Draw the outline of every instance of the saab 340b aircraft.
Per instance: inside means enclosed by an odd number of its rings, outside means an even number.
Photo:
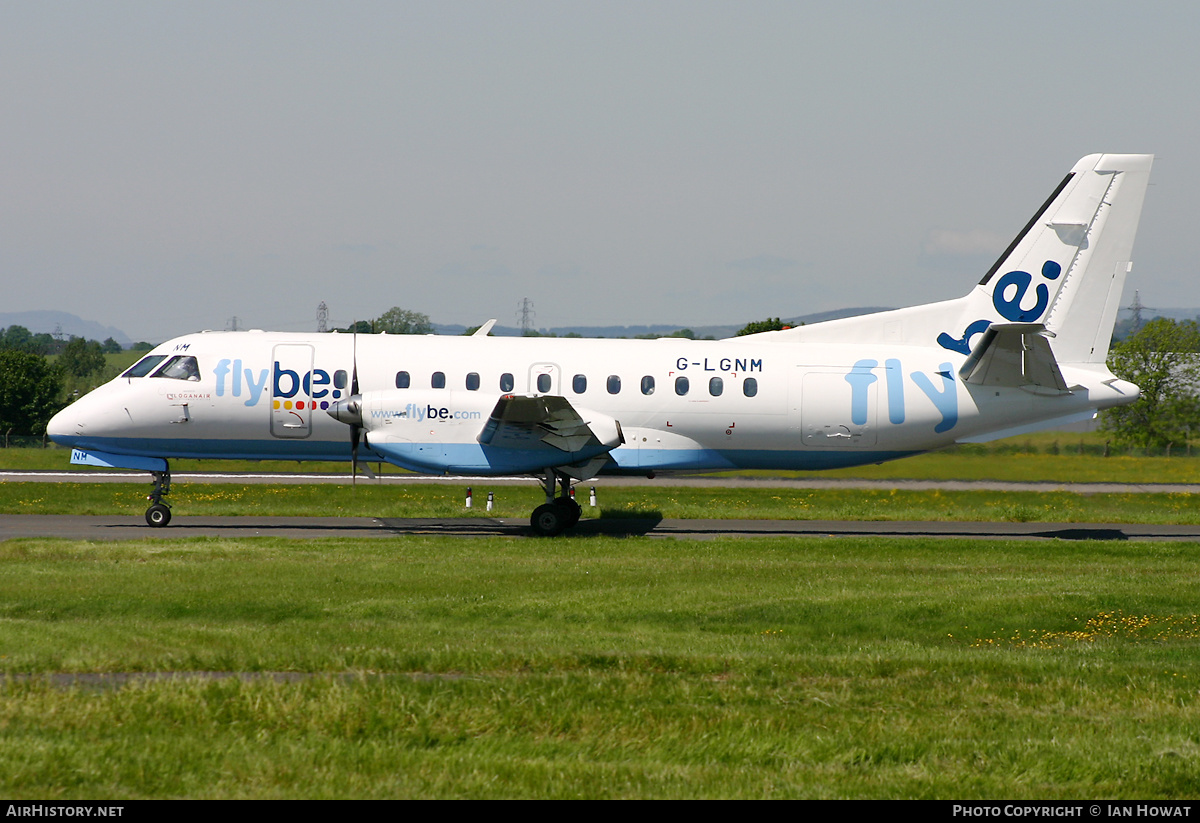
[[[603,475],[739,469],[823,469],[881,462],[969,441],[981,441],[1091,418],[1101,409],[1135,401],[1140,389],[1109,372],[1106,359],[1153,158],[1149,155],[1096,154],[1080,160],[972,291],[958,299],[720,341],[497,338],[486,336],[491,323],[470,337],[243,332],[190,334],[162,344],[120,376],[55,415],[47,429],[55,442],[73,447],[72,462],[151,471],[155,483],[145,520],[154,527],[168,524],[169,458],[191,458],[386,461],[412,471],[440,475],[533,475],[543,484],[547,501],[531,514],[533,531],[550,536],[576,524],[581,510],[568,493],[571,483]]]

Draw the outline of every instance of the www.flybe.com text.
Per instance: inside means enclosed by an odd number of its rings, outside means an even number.
[[[482,418],[482,411],[455,411],[445,407],[423,406],[417,404],[409,403],[403,409],[395,410],[388,409],[382,410],[371,410],[370,414],[372,418],[380,420],[412,420],[418,422],[429,420],[476,420]]]

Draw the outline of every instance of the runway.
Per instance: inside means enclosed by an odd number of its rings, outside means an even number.
[[[479,517],[441,519],[346,517],[208,517],[177,514],[166,529],[152,529],[138,516],[0,515],[0,540],[21,537],[54,537],[85,540],[113,540],[207,536],[244,537],[267,536],[293,538],[355,537],[380,538],[420,534],[429,535],[533,537],[528,520]],[[1200,541],[1200,525],[1159,525],[1096,523],[1044,523],[915,521],[683,520],[648,517],[587,519],[583,519],[569,536],[602,535],[702,539],[724,536],[773,536],[948,537],[978,539],[1084,539],[1170,541]],[[650,486],[835,489],[840,488],[929,490],[1060,491],[1084,494],[1113,493],[1198,493],[1200,485],[975,481],[876,480],[816,478],[660,476],[656,477],[604,477],[579,486]],[[271,484],[350,483],[349,474],[229,473],[199,472],[174,474],[174,483]],[[50,482],[138,483],[146,481],[146,473],[119,471],[0,471],[0,482]],[[373,479],[359,476],[359,484],[444,484],[474,487],[480,497],[489,486],[537,485],[533,478],[435,477],[407,474],[385,474]]]
[[[1138,483],[1033,481],[873,479],[815,477],[697,476],[664,474],[653,478],[637,476],[603,476],[576,486],[581,489],[591,486],[680,486],[704,488],[881,489],[903,488],[907,490],[1065,492],[1084,494],[1121,493],[1200,494],[1200,484],[1174,483]],[[171,474],[173,484],[351,484],[350,474],[327,473],[179,472]],[[62,471],[34,470],[0,470],[0,482],[85,483],[124,483],[149,484],[150,478],[147,472],[78,469]],[[478,492],[489,486],[537,486],[540,481],[531,477],[451,477],[388,473],[369,478],[359,474],[357,484],[386,485],[429,484],[471,486]]]
[[[1200,541],[1200,525],[1159,525],[1099,523],[1046,523],[911,521],[724,520],[685,520],[648,517],[584,519],[567,535],[556,538],[534,538],[527,520],[478,517],[449,519],[338,517],[175,517],[167,528],[155,529],[145,525],[141,516],[0,515],[0,540],[19,538],[61,538],[96,541],[200,537],[365,538],[390,538],[409,535],[445,535],[465,537],[508,537],[518,539],[565,539],[595,535],[630,537],[709,539],[720,537],[925,537],[985,540],[1037,540]]]

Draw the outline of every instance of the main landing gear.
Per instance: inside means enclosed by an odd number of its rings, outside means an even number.
[[[570,479],[568,475],[547,468],[542,484],[545,491],[547,502],[534,510],[530,522],[534,533],[539,536],[554,536],[576,525],[582,513],[581,507],[570,495]],[[556,488],[561,483],[561,495],[555,496]]]
[[[171,510],[169,504],[165,503],[163,499],[170,491],[170,474],[169,465],[165,471],[157,471],[151,472],[154,479],[153,489],[147,497],[152,503],[145,513],[145,520],[150,527],[164,527],[169,524],[171,517]]]

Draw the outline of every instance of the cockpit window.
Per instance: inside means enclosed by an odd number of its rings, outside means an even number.
[[[151,371],[162,361],[166,358],[166,355],[149,355],[140,360],[120,376],[128,378],[139,377],[143,377]]]
[[[156,372],[151,376],[182,380],[200,381],[200,372],[195,356],[174,356]]]

